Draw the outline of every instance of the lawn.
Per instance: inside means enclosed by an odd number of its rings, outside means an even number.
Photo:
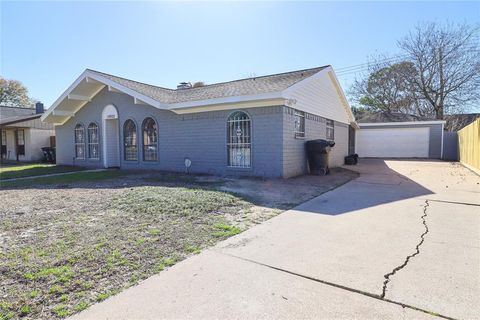
[[[18,180],[14,180],[10,181],[6,180],[0,180],[0,188],[25,187],[33,185],[40,185],[65,184],[83,182],[92,182],[109,179],[125,175],[125,173],[121,171],[117,170],[109,170],[107,171],[81,172],[74,172],[63,175],[50,176],[46,177],[34,177]]]
[[[276,215],[282,210],[351,180],[355,175],[344,170],[332,176],[294,180],[230,179],[214,177],[116,171],[77,173],[55,177],[21,180],[23,184],[4,188],[0,194],[0,319],[64,318],[107,298],[172,265],[252,226]]]
[[[45,164],[27,164],[29,165],[8,166],[0,167],[0,180],[5,180],[10,179],[27,177],[43,175],[50,174],[70,172],[84,170],[82,167],[68,166]]]

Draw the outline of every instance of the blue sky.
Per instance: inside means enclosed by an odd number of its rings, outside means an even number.
[[[0,73],[4,78],[21,80],[28,88],[31,96],[42,101],[49,107],[86,67],[144,82],[174,88],[179,81],[204,81],[208,83],[221,82],[254,75],[262,75],[331,64],[335,69],[366,63],[369,56],[377,54],[397,55],[396,42],[418,23],[432,21],[480,23],[480,2],[245,2],[46,2],[0,1],[1,23]],[[340,78],[345,91],[355,75],[349,74]]]

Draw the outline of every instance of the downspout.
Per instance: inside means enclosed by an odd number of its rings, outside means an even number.
[[[441,133],[442,131],[441,138],[441,159],[445,158],[444,157],[443,153],[444,151],[443,152],[444,146],[444,124],[442,121]]]

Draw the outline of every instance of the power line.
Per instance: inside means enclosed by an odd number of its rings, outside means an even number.
[[[398,55],[393,57],[387,58],[372,62],[369,62],[361,64],[344,67],[336,69],[336,75],[339,77],[343,77],[352,74],[360,73],[369,70],[372,66],[376,66],[380,65],[384,63],[390,63],[398,61],[410,57],[406,54],[404,55]],[[475,52],[479,52],[480,50],[477,46],[473,46],[465,49],[470,50]]]

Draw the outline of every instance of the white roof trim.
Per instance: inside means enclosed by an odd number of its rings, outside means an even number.
[[[69,96],[72,97],[71,92],[84,80],[90,83],[92,79],[107,86],[110,89],[114,89],[129,95],[148,104],[160,109],[167,109],[167,105],[163,104],[158,101],[136,91],[128,88],[111,80],[100,75],[94,73],[89,70],[85,70],[63,94],[55,101],[51,107],[47,109],[45,113],[42,115],[41,120],[43,121],[51,115],[54,116],[53,112],[64,100],[69,99]],[[95,95],[98,93],[97,91]]]
[[[432,120],[430,121],[419,121],[399,122],[385,122],[365,123],[359,123],[357,124],[361,127],[360,128],[369,126],[387,126],[408,125],[412,125],[417,126],[435,124],[444,124],[447,122],[444,120]]]

